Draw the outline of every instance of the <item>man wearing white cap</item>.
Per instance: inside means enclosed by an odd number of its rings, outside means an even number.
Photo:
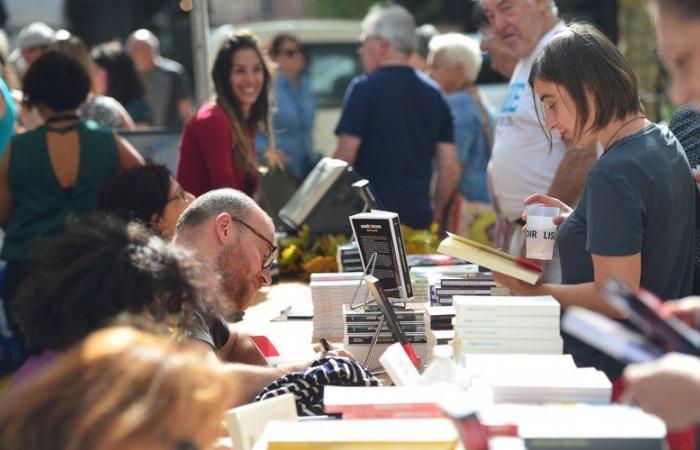
[[[16,48],[11,54],[9,59],[16,67],[19,73],[23,73],[43,52],[52,41],[55,33],[53,29],[44,23],[40,22],[34,22],[21,29],[16,40]],[[22,61],[18,60],[21,55]]]

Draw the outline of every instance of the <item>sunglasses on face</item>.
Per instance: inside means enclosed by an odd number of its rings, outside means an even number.
[[[291,48],[287,49],[283,49],[281,52],[284,56],[289,57],[294,57],[300,54],[301,54],[301,49],[297,48]]]
[[[245,222],[239,219],[231,218],[231,220],[240,224],[247,228],[247,229],[266,243],[268,247],[268,253],[263,260],[261,269],[266,270],[270,268],[276,257],[278,247],[272,242],[263,235],[257,231],[251,226]]]

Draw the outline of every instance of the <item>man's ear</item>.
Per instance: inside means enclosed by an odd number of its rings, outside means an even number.
[[[232,228],[232,221],[230,216],[228,212],[223,212],[216,217],[214,221],[215,233],[219,241],[223,244],[231,235],[233,231]]]

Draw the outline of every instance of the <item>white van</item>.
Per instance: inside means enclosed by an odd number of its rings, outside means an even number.
[[[317,110],[314,132],[314,150],[324,155],[330,155],[335,149],[336,141],[334,130],[339,118],[345,91],[350,81],[363,71],[358,53],[359,37],[361,30],[359,20],[308,19],[306,20],[285,20],[236,24],[235,30],[248,29],[257,35],[263,44],[267,46],[275,35],[282,32],[288,32],[297,36],[302,44],[305,55],[312,91],[315,97]],[[487,67],[483,67],[480,74],[479,85],[492,108],[498,110],[506,97],[507,82]],[[479,35],[468,35],[478,40]]]

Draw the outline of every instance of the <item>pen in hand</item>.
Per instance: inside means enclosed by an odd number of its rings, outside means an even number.
[[[326,339],[322,337],[319,341],[323,350],[323,352],[328,352],[334,349]]]

